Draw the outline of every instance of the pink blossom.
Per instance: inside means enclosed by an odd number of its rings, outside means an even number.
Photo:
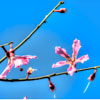
[[[30,59],[37,59],[37,56],[28,55],[22,56],[15,56],[14,49],[12,48],[12,44],[10,44],[10,50],[8,51],[3,47],[2,47],[6,53],[6,55],[8,58],[8,65],[7,66],[1,74],[0,76],[0,80],[1,79],[7,78],[6,77],[14,65],[15,65],[15,68],[19,68],[21,72],[23,69],[19,67],[22,65],[27,65],[28,64]]]
[[[67,11],[66,8],[60,8],[60,10],[54,10],[54,12],[56,12],[65,13]]]
[[[60,61],[55,64],[52,65],[52,68],[60,67],[65,65],[68,64],[69,64],[69,68],[67,70],[69,75],[70,73],[71,77],[76,70],[76,64],[80,62],[83,63],[89,59],[89,58],[88,54],[80,57],[81,58],[77,58],[78,53],[80,48],[81,48],[81,44],[79,40],[75,39],[72,46],[73,50],[72,58],[68,55],[65,49],[60,47],[55,47],[55,53],[65,58],[67,60],[65,61]]]

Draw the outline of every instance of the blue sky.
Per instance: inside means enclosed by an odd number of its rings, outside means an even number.
[[[42,25],[30,39],[16,51],[16,55],[37,55],[39,59],[35,60],[30,60],[30,62],[27,66],[23,66],[24,70],[25,71],[21,72],[17,69],[13,68],[6,78],[25,78],[27,69],[31,66],[38,69],[38,71],[33,73],[30,77],[30,78],[42,76],[50,74],[55,72],[56,73],[63,72],[67,71],[68,66],[64,66],[59,68],[53,69],[51,68],[52,64],[57,62],[58,61],[63,60],[65,59],[55,53],[55,46],[60,46],[66,49],[69,54],[72,55],[72,44],[74,39],[76,38],[80,40],[81,42],[82,47],[79,52],[78,57],[82,56],[83,55],[88,54],[90,58],[88,61],[83,64],[78,63],[77,65],[77,69],[91,67],[100,65],[99,57],[100,55],[100,45],[99,40],[100,34],[99,36],[100,30],[100,13],[99,15],[100,7],[100,1],[98,0],[64,0],[65,4],[62,5],[58,8],[56,9],[63,8],[67,8],[68,12],[64,14],[58,13],[54,13],[48,18],[46,23]],[[34,29],[52,9],[58,4],[60,0],[28,0],[30,1],[24,0],[6,0],[4,1],[0,1],[0,44],[3,44],[12,41],[14,41],[14,47],[15,47]],[[65,75],[58,76],[56,77],[52,77],[51,80],[55,85],[56,89],[55,92],[57,100],[58,99],[100,99],[100,93],[99,95],[100,86],[99,88],[100,81],[99,72],[100,74],[100,69],[98,69],[95,80],[91,83],[86,93],[84,95],[83,92],[88,82],[87,77],[95,71],[91,70],[77,73],[73,77]],[[12,82],[14,83],[6,82],[0,82],[0,99],[22,99],[24,96],[28,96],[28,99],[51,99],[53,98],[53,94],[50,90],[48,85],[49,85],[48,81],[47,79],[44,79],[40,80],[25,82]],[[7,64],[8,59],[5,60],[5,61],[0,64],[0,74],[6,66]],[[0,48],[0,58],[1,58],[5,55],[4,51]],[[9,50],[9,46],[5,47]]]

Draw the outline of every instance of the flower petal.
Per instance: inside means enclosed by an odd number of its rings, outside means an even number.
[[[27,55],[25,56],[15,56],[15,61],[14,62],[15,64],[15,68],[17,68],[24,64],[25,65],[27,65],[29,63],[29,59],[33,59],[31,58],[37,59],[37,57],[35,56]]]
[[[73,50],[73,55],[72,53],[73,58],[76,58],[78,54],[79,49],[81,48],[81,44],[79,40],[75,39],[72,46]]]
[[[88,54],[83,56],[82,56],[75,61],[75,63],[79,63],[79,62],[83,63],[88,60],[89,60],[89,58]]]
[[[14,65],[14,63],[8,63],[8,65],[7,66],[1,74],[0,77],[0,79],[5,79],[8,74]]]
[[[37,56],[33,56],[34,60],[35,59],[39,58]]]
[[[69,61],[71,60],[71,57],[67,54],[65,49],[60,47],[55,47],[55,53],[60,55],[65,58]]]
[[[72,66],[68,66],[70,67],[67,69],[68,74],[71,76],[73,75],[76,70],[76,67]]]
[[[65,65],[70,63],[67,61],[60,61],[58,62],[57,63],[52,65],[52,68],[60,67]]]

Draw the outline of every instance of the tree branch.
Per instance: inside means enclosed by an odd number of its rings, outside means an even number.
[[[27,81],[38,80],[52,77],[66,74],[67,76],[68,74],[68,72],[62,72],[60,73],[55,73],[48,75],[40,77],[33,78],[27,79],[23,78],[25,79],[0,79],[0,81],[11,82],[16,82]],[[82,69],[78,69],[76,72],[76,73],[82,71],[90,70],[93,69],[100,68],[100,66],[96,66],[94,67],[86,68]]]
[[[34,33],[38,30],[40,26],[42,26],[43,23],[45,23],[46,19],[53,13],[56,8],[58,8],[61,4],[65,4],[64,3],[63,1],[60,1],[52,11],[47,15],[45,17],[39,25],[37,25],[37,27],[24,39],[19,45],[14,48],[16,50],[24,44]],[[4,61],[7,57],[5,55],[0,61],[0,63]]]

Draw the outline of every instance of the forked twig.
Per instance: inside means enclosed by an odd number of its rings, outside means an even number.
[[[16,50],[20,47],[33,35],[39,28],[44,22],[45,24],[46,19],[53,13],[56,8],[57,8],[62,4],[64,4],[64,1],[60,1],[52,11],[47,15],[45,17],[39,25],[37,25],[37,27],[24,39],[19,45],[14,48]],[[0,63],[4,61],[7,57],[5,55],[0,61]]]

